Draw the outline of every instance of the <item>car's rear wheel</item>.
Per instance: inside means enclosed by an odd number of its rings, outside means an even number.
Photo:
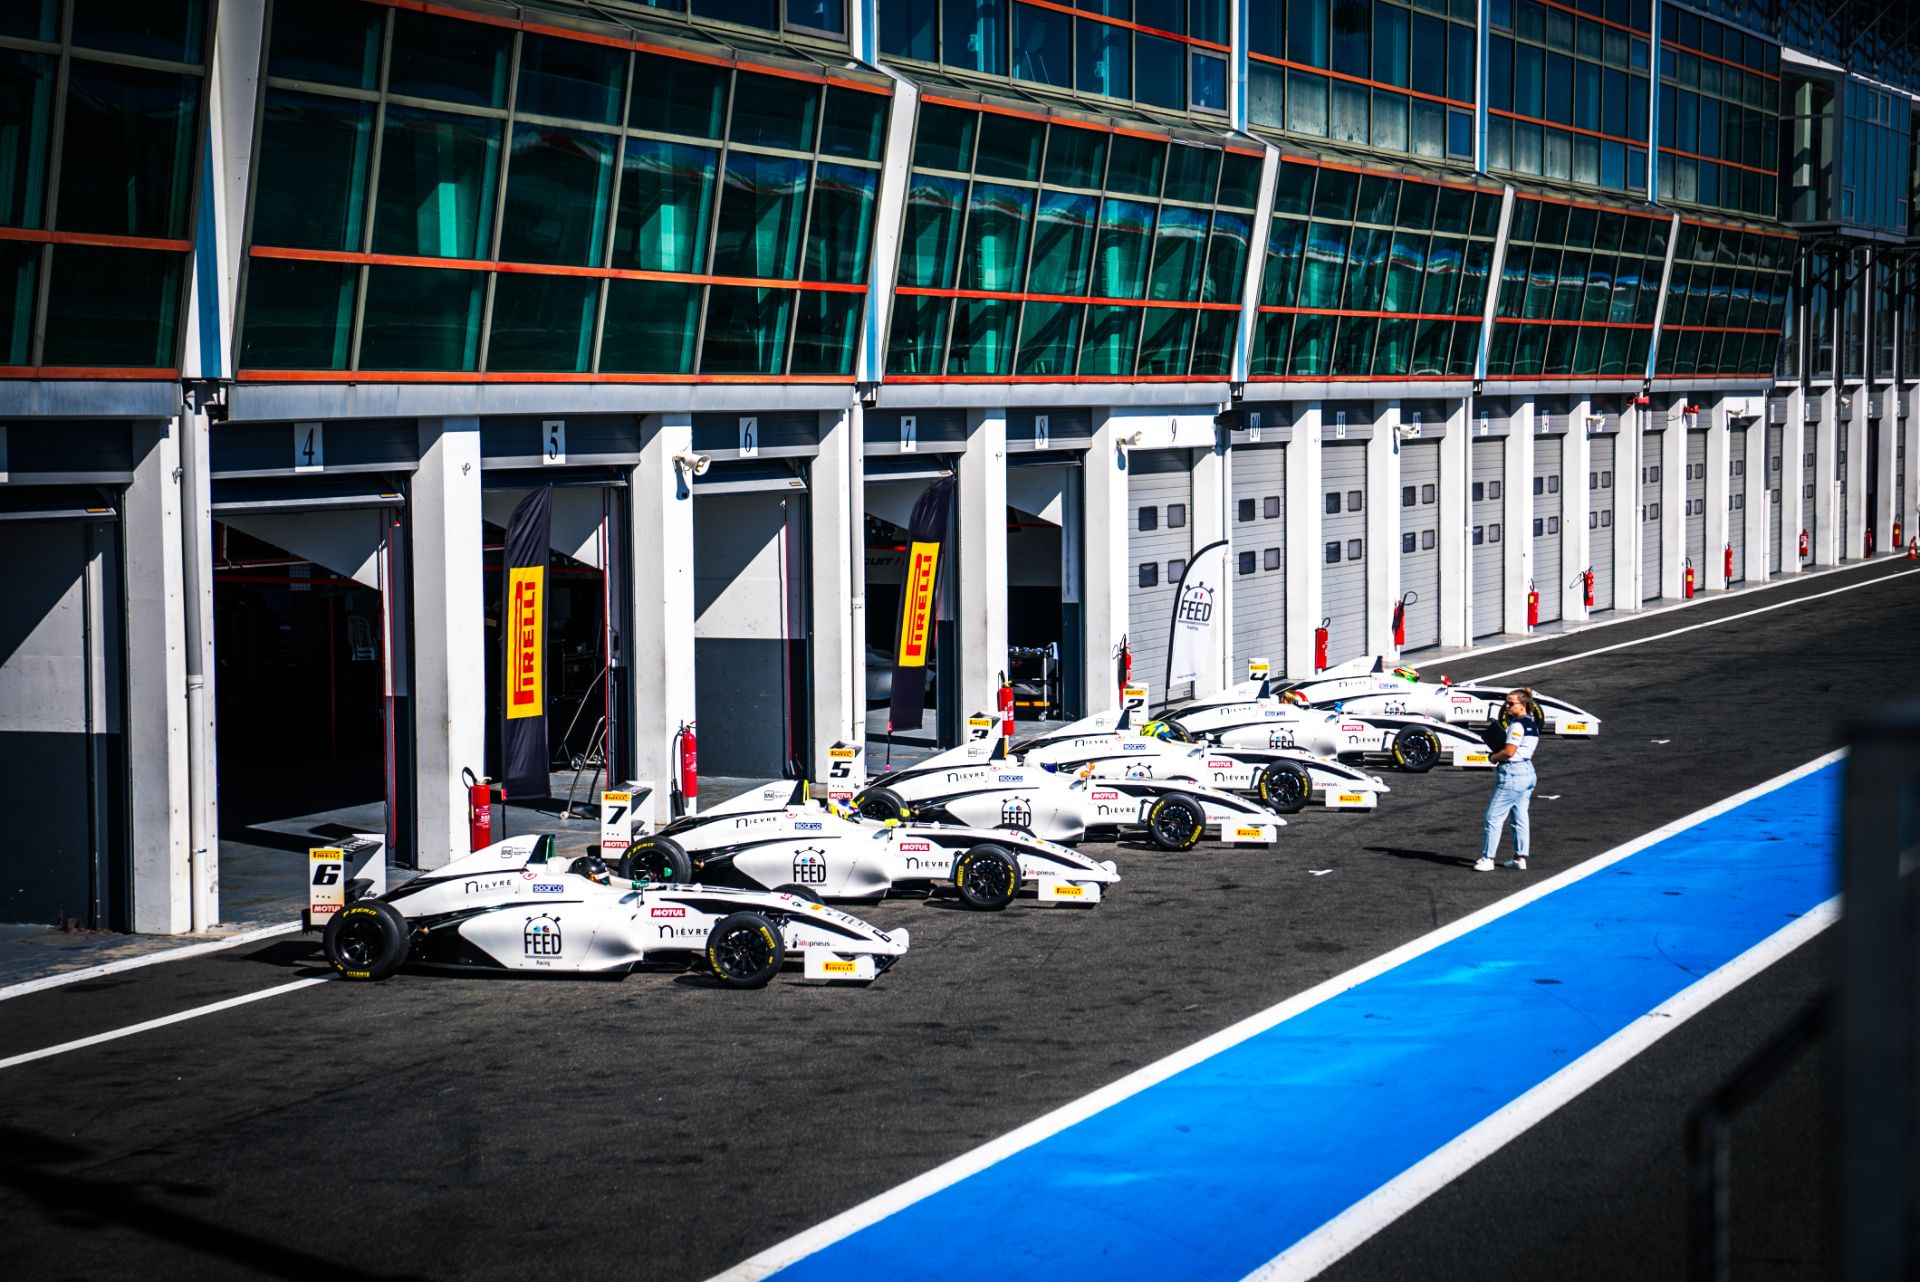
[[[706,949],[706,960],[711,973],[725,986],[746,989],[764,988],[780,970],[785,960],[785,944],[779,930],[769,918],[754,912],[736,912],[721,919],[710,933]]]
[[[384,900],[361,900],[342,909],[330,919],[323,935],[323,948],[328,961],[336,973],[349,980],[382,981],[398,970],[408,954],[410,933],[403,914]]]
[[[1198,844],[1204,832],[1205,813],[1199,802],[1184,794],[1169,794],[1155,801],[1148,811],[1146,826],[1150,840],[1160,849],[1173,852],[1189,851]]]
[[[692,881],[692,861],[680,845],[670,837],[657,836],[637,839],[618,865],[619,876],[626,880],[660,883],[684,884]]]
[[[865,792],[856,799],[855,809],[863,817],[879,821],[907,819],[912,814],[906,802],[893,790],[883,787],[876,787]]]
[[[1398,731],[1392,745],[1393,760],[1400,769],[1415,773],[1423,773],[1433,769],[1440,759],[1441,747],[1439,740],[1432,730],[1419,726],[1407,726]]]
[[[1279,814],[1293,814],[1305,807],[1311,797],[1311,777],[1303,767],[1291,762],[1272,762],[1263,768],[1255,782],[1255,793],[1267,808]]]
[[[1019,875],[1017,861],[1011,853],[1002,847],[990,843],[976,846],[963,853],[955,865],[954,882],[963,903],[973,909],[992,911],[1003,909],[1011,903],[1018,889]]]

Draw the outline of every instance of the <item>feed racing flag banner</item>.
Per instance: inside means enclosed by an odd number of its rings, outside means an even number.
[[[889,719],[894,728],[919,728],[923,723],[926,671],[932,639],[941,557],[954,488],[953,477],[945,477],[931,483],[916,501],[910,519],[909,546],[901,595],[901,612],[895,648]]]
[[[504,661],[503,776],[507,796],[544,798],[549,793],[547,728],[544,676],[551,504],[551,487],[542,487],[531,492],[515,509],[508,524],[505,544],[503,605]]]
[[[1218,589],[1228,542],[1221,539],[1200,549],[1188,562],[1176,593],[1170,631],[1167,690],[1179,683],[1197,680],[1209,668],[1209,656],[1213,653],[1215,622],[1219,614]]]

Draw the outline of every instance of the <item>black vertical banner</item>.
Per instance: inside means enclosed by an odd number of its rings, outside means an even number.
[[[901,611],[896,640],[889,718],[894,729],[922,727],[926,671],[931,646],[942,550],[948,526],[954,483],[952,476],[933,481],[916,501],[910,518],[909,547],[901,593]]]
[[[544,681],[551,501],[551,488],[544,486],[531,492],[515,509],[507,527],[503,573],[505,578],[503,598],[505,661],[503,669],[503,771],[506,794],[514,798],[546,797],[549,793],[547,725]]]

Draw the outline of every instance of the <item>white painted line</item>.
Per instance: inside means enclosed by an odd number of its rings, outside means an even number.
[[[225,950],[302,929],[301,922],[295,922],[258,928],[215,940],[183,946],[23,982],[0,989],[0,1001],[69,984],[125,971]]]
[[[167,1016],[0,1060],[0,1070],[127,1037],[331,981],[333,975],[299,980],[261,991],[232,998]]]
[[[1494,673],[1463,683],[1470,685],[1484,684],[1506,677],[1646,644],[1793,606],[1919,574],[1920,570],[1909,570],[1885,575],[1843,587],[1808,595],[1641,638]]]
[[[1317,1276],[1445,1186],[1607,1077],[1695,1015],[1833,925],[1839,919],[1840,897],[1835,896],[1626,1026],[1604,1042],[1365,1197],[1248,1276],[1244,1282],[1280,1282]]]
[[[755,1282],[1068,1128],[1144,1090],[1436,948],[1609,867],[1673,835],[1787,785],[1844,757],[1842,748],[1662,826],[1392,950],[1226,1028],[871,1199],[775,1245],[715,1276],[710,1282]]]

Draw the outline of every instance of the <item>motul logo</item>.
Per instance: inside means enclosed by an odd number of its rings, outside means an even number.
[[[651,916],[655,918],[681,918],[685,916],[685,909],[680,907],[656,907],[651,910]]]
[[[904,852],[926,852],[931,850],[930,843],[923,841],[903,841],[898,844],[898,849]]]

